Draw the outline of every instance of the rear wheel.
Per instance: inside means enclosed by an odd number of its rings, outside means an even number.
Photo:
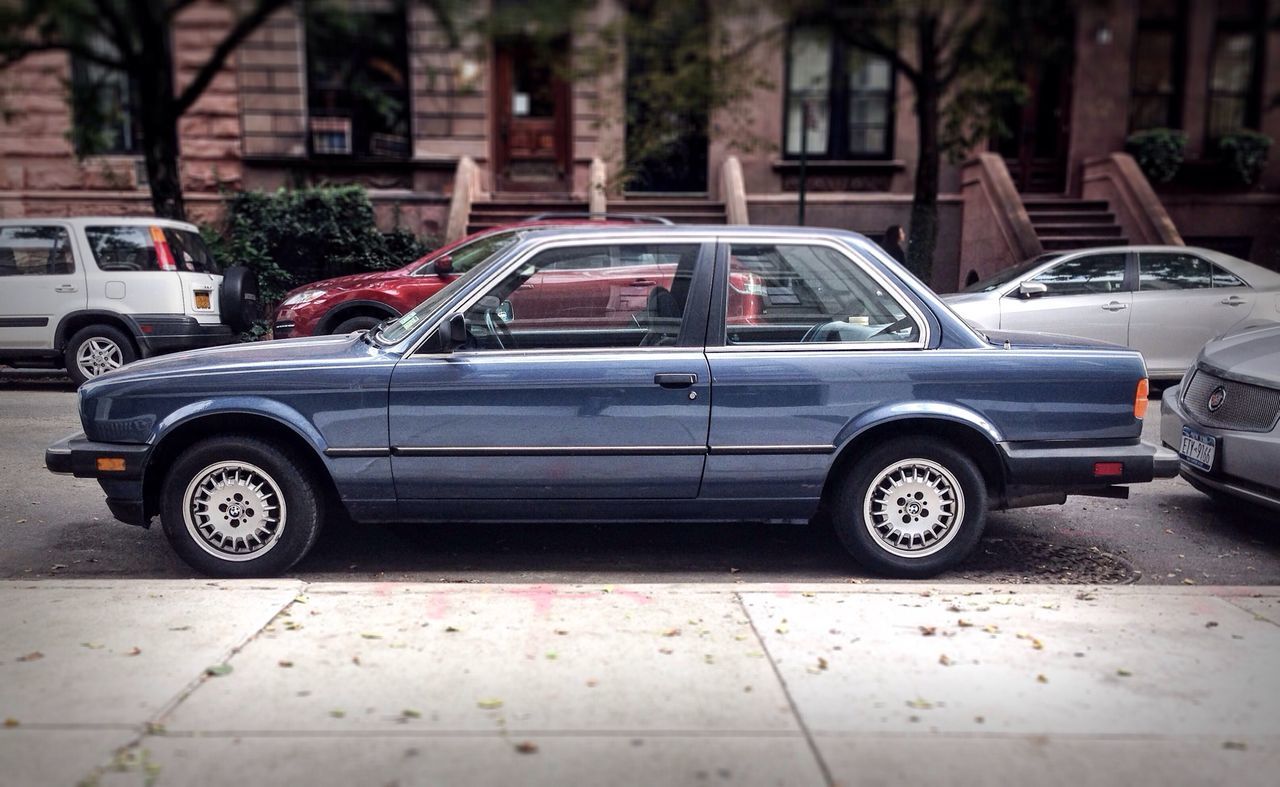
[[[379,324],[382,320],[376,317],[370,316],[359,316],[345,320],[337,325],[332,333],[335,335],[344,335],[353,332],[372,328]]]
[[[219,577],[257,577],[281,575],[299,561],[312,547],[321,528],[324,510],[315,480],[307,469],[273,446],[254,437],[228,436],[200,441],[180,455],[166,478],[161,504],[161,522],[168,541],[183,560],[202,573]]]
[[[108,325],[92,325],[78,331],[73,335],[64,352],[65,369],[76,384],[80,385],[88,380],[119,368],[135,360],[137,354],[130,339],[120,330]]]
[[[875,573],[902,578],[928,578],[957,565],[976,547],[985,525],[987,499],[985,482],[974,461],[948,443],[924,437],[907,437],[884,443],[858,460],[836,493],[832,514],[833,524],[843,545],[861,564]]]

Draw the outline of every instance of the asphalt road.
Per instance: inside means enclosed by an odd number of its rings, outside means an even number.
[[[356,525],[339,521],[327,527],[314,551],[293,573],[307,580],[397,580],[477,582],[764,582],[848,582],[871,578],[846,556],[829,529],[820,526],[665,524],[578,525]],[[942,581],[1183,584],[1280,584],[1280,520],[1238,507],[1217,505],[1177,478],[1134,487],[1130,500],[1072,497],[1066,505],[991,513],[983,545],[960,569],[938,578]],[[110,517],[96,482],[49,474],[42,465],[45,446],[79,429],[74,392],[65,378],[0,371],[0,578],[49,577],[121,577],[156,578],[197,576],[170,552],[158,527],[148,530],[118,523]],[[1147,440],[1158,434],[1158,402],[1153,400],[1146,425]]]

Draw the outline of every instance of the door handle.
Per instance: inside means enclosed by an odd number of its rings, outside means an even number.
[[[1102,305],[1102,309],[1113,312],[1119,311],[1128,308],[1127,304],[1124,304],[1113,300],[1112,302]]]
[[[1238,296],[1234,296],[1221,300],[1219,303],[1230,306],[1235,306],[1244,305],[1248,302]]]
[[[644,279],[636,279],[631,282],[631,286],[654,286],[658,283],[655,281]]]
[[[77,292],[77,288],[73,285],[65,284],[54,288],[54,291],[58,293],[73,293]]]
[[[692,386],[697,383],[698,379],[697,374],[681,373],[658,373],[654,375],[654,383],[665,388],[686,388]]]

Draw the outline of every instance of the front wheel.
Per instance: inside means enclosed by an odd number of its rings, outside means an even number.
[[[181,454],[167,476],[161,502],[161,523],[168,541],[181,558],[198,571],[211,576],[232,578],[276,576],[290,569],[313,547],[323,520],[322,498],[312,475],[282,451],[256,437],[228,436],[202,440]]]
[[[985,480],[973,460],[947,442],[922,437],[908,437],[891,441],[873,449],[857,461],[835,495],[832,522],[843,545],[865,568],[882,575],[905,578],[928,578],[957,565],[976,547],[985,525],[987,501]]]

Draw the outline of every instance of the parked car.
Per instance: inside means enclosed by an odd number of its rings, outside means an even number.
[[[1206,341],[1248,320],[1280,320],[1280,273],[1209,249],[1175,246],[1121,246],[1045,254],[966,288],[962,293],[944,297],[950,306],[973,326],[982,329],[1027,330],[1069,334],[1125,345],[1142,352],[1153,379],[1178,380]]]
[[[1176,454],[1138,440],[1147,401],[1146,371],[1139,353],[1079,339],[1008,333],[976,334],[926,287],[860,234],[816,229],[719,226],[530,230],[393,322],[365,332],[220,348],[149,360],[95,379],[79,391],[83,431],[48,448],[48,469],[99,479],[116,518],[145,527],[157,515],[174,550],[199,571],[223,577],[285,572],[309,551],[331,506],[339,506],[356,521],[773,520],[803,524],[825,508],[847,550],[873,571],[904,577],[927,577],[953,566],[977,545],[988,509],[1063,502],[1068,494],[1126,495],[1124,485],[1177,474]],[[674,263],[671,285],[651,284],[644,314],[619,323],[584,262],[614,253]],[[729,307],[735,272],[751,278],[759,313],[735,317]],[[521,305],[545,285],[548,272],[564,273],[556,313]]]
[[[1171,387],[1163,393],[1162,442],[1178,451],[1181,457],[1181,475],[1196,488],[1213,497],[1241,500],[1280,512],[1280,364],[1280,323],[1250,324],[1206,344],[1180,386]]]
[[[598,228],[647,222],[670,225],[670,221],[656,217],[633,214],[605,214],[594,218],[589,214],[557,214],[538,214],[525,221],[479,231],[434,251],[409,264],[397,269],[348,275],[305,284],[287,293],[277,308],[273,322],[273,338],[292,338],[315,335],[342,334],[371,328],[388,319],[399,317],[441,289],[451,280],[516,242],[526,231],[559,227],[587,227]],[[643,280],[645,271],[622,270],[632,262],[615,257],[596,261],[597,267],[612,268],[615,281],[631,273]]]
[[[140,357],[231,342],[239,331],[248,329],[257,312],[257,280],[245,268],[233,268],[224,273],[191,224],[152,218],[91,217],[63,219],[0,219],[0,362],[18,366],[63,367],[77,384],[121,367]]]

